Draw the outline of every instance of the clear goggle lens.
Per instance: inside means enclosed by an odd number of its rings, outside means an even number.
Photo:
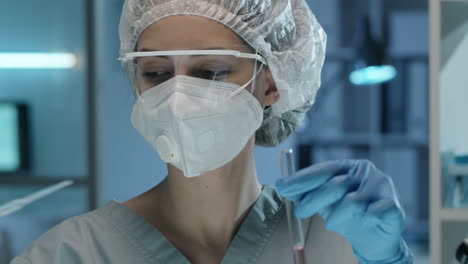
[[[182,50],[180,51],[148,52],[138,52],[127,54],[128,55],[121,59],[127,63],[133,63],[135,71],[134,85],[140,95],[148,90],[155,88],[176,76],[181,75],[213,81],[222,82],[226,82],[242,86],[252,80],[261,64],[266,64],[265,60],[257,54],[253,53],[244,53],[234,50]]]

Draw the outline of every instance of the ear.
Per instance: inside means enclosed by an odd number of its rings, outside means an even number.
[[[265,92],[263,96],[263,105],[266,106],[270,106],[277,102],[280,98],[280,94],[272,75],[272,74],[268,67],[265,67],[264,71],[266,83],[267,87],[266,86]]]

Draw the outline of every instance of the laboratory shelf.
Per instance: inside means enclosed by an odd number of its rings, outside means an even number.
[[[407,136],[402,135],[362,134],[347,134],[342,136],[336,137],[315,137],[304,140],[309,144],[318,145],[353,146],[354,145],[364,145],[376,147],[401,147],[405,148],[412,147],[428,147],[428,143],[427,139],[416,138],[412,138]]]
[[[89,180],[85,178],[69,177],[60,177],[55,178],[47,177],[41,177],[33,176],[35,177],[21,175],[19,176],[11,176],[13,175],[4,176],[0,175],[0,186],[43,186],[52,185],[60,182],[66,180],[70,180],[74,181],[74,185],[85,185],[89,184]]]
[[[452,175],[468,176],[468,165],[464,165],[450,164],[449,168],[448,169],[449,174]]]
[[[446,221],[468,221],[468,208],[443,208],[440,210],[440,214],[441,220]]]

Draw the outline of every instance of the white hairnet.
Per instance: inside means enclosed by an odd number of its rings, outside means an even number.
[[[267,63],[280,94],[280,100],[272,106],[265,109],[263,123],[256,133],[256,144],[264,146],[276,146],[289,136],[295,129],[301,125],[307,111],[312,106],[321,83],[321,72],[325,57],[326,35],[322,28],[304,0],[126,0],[124,6],[120,24],[121,56],[133,51],[142,32],[153,23],[165,17],[176,15],[193,15],[205,17],[225,25],[236,33],[266,59]]]

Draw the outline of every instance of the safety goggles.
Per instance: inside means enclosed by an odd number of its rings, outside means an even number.
[[[182,75],[214,81],[225,82],[242,85],[252,80],[262,64],[267,64],[264,58],[258,54],[254,53],[245,53],[235,50],[175,50],[173,51],[151,51],[135,52],[129,53],[120,59],[125,63],[133,64],[134,72],[134,85],[137,89],[138,93],[142,93],[150,89],[154,88],[178,75]]]

